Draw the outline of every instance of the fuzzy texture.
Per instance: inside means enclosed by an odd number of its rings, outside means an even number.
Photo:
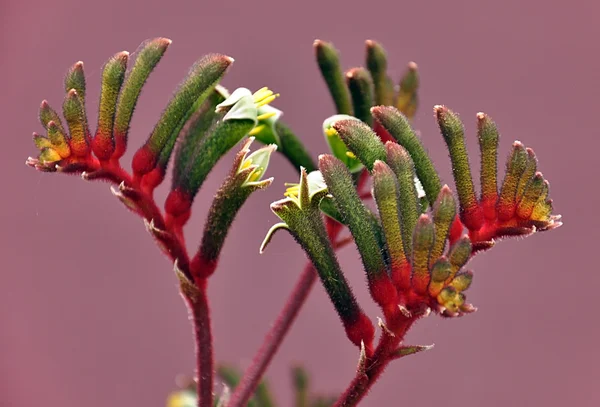
[[[70,140],[70,146],[73,153],[76,156],[82,157],[87,155],[90,150],[90,136],[83,102],[75,89],[71,89],[67,94],[63,103],[63,113],[69,130]]]
[[[373,119],[370,113],[370,109],[374,103],[374,85],[370,73],[364,68],[352,68],[346,72],[346,77],[347,85],[351,95],[354,113],[355,117],[369,125],[372,126]]]
[[[352,115],[353,111],[350,93],[345,81],[343,73],[340,65],[339,56],[337,51],[332,44],[320,40],[316,40],[313,45],[315,50],[315,54],[318,66],[335,104],[337,113]]]
[[[412,61],[408,66],[407,70],[401,78],[395,104],[398,110],[404,114],[407,118],[412,119],[414,116],[418,107],[418,95],[417,91],[419,86],[419,78],[417,69],[417,65]]]
[[[136,105],[143,86],[171,43],[171,40],[166,38],[156,38],[151,40],[146,41],[140,45],[134,54],[137,55],[133,67],[127,76],[124,83],[119,97],[115,114],[114,126],[115,146],[114,158],[120,158],[125,152],[127,146],[127,142],[130,123]]]
[[[115,146],[115,142],[113,133],[114,123],[118,99],[124,79],[128,61],[129,53],[125,52],[121,52],[112,57],[105,65],[103,69],[97,128],[92,147],[94,153],[99,159],[108,160],[114,152]]]
[[[476,198],[465,141],[463,124],[455,113],[443,106],[436,106],[434,109],[435,115],[444,140],[448,148],[452,165],[452,169],[455,180],[461,211],[461,219],[469,228],[476,229],[480,228],[483,222],[483,214]]]
[[[414,181],[415,173],[413,162],[407,151],[400,145],[389,141],[386,145],[386,159],[387,163],[396,176],[398,182],[400,219],[405,253],[409,253],[412,249],[413,232],[421,210]]]
[[[230,57],[218,54],[210,54],[197,61],[191,69],[186,79],[182,82],[172,98],[145,144],[134,156],[133,163],[133,170],[136,175],[145,175],[154,169],[164,148],[173,149],[178,132],[194,111],[193,106],[201,106],[202,102],[208,97],[233,61]]]
[[[366,59],[365,64],[370,73],[373,80],[376,105],[392,105],[394,98],[394,87],[392,81],[387,74],[387,59],[386,52],[380,44],[372,40],[366,40]]]
[[[397,286],[407,288],[410,284],[409,278],[410,266],[405,250],[405,245],[402,228],[404,226],[400,217],[401,204],[399,190],[398,181],[394,173],[386,163],[376,160],[372,174],[373,180],[373,194],[381,220],[391,264],[391,276],[394,282]]]
[[[423,145],[410,125],[406,117],[397,108],[386,106],[377,106],[371,109],[374,117],[389,133],[398,143],[407,150],[414,163],[416,173],[422,184],[430,205],[434,203],[442,186],[436,170]]]
[[[336,205],[348,226],[353,236],[359,251],[368,278],[372,278],[386,272],[386,266],[378,244],[376,234],[369,220],[368,210],[361,201],[357,194],[350,174],[342,162],[330,155],[320,155],[319,160],[319,166],[330,193],[334,196]]]
[[[331,125],[335,130],[350,152],[356,156],[367,169],[371,171],[376,160],[385,160],[386,153],[384,145],[373,131],[364,123],[355,119],[336,120]]]

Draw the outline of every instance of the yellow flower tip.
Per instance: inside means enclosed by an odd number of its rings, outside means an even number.
[[[268,112],[270,113],[265,113],[260,115],[257,117],[257,121],[261,121],[266,120],[276,115],[278,113],[274,112]]]
[[[253,136],[261,132],[266,126],[264,125],[257,125],[259,126],[255,126],[248,134],[248,135]]]
[[[350,158],[355,159],[357,158],[354,153],[353,153],[349,151],[347,151],[346,153],[346,157],[347,156]]]

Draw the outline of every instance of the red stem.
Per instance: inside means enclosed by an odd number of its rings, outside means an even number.
[[[198,407],[213,407],[213,378],[214,364],[213,357],[212,338],[210,322],[210,313],[206,293],[206,280],[204,280],[198,288],[199,294],[195,299],[188,299],[188,304],[192,315],[195,337],[196,366],[197,382]]]
[[[310,261],[305,267],[292,292],[288,300],[271,328],[265,337],[263,342],[232,396],[228,405],[229,407],[240,406],[245,406],[259,383],[260,380],[283,341],[284,338],[299,312],[316,280],[317,274]]]
[[[144,188],[140,180],[134,178],[122,168],[117,160],[102,162],[95,160],[90,160],[82,171],[86,171],[88,180],[103,180],[118,184],[124,183],[126,187],[130,189],[128,193],[134,195],[139,209],[138,214],[144,217],[148,221],[153,221],[155,227],[166,232],[167,236],[159,240],[162,250],[174,261],[178,261],[178,266],[188,278],[192,279],[189,269],[189,257],[184,243],[183,232],[180,225],[168,224],[152,195],[152,189]],[[213,407],[213,385],[214,367],[210,315],[206,292],[207,288],[207,279],[195,279],[195,284],[198,290],[193,297],[185,296],[192,318],[195,337],[197,377],[198,407]]]
[[[348,407],[357,405],[360,400],[364,397],[386,368],[390,361],[397,359],[393,354],[416,319],[410,318],[400,317],[393,332],[394,336],[383,333],[379,343],[372,356],[367,358],[364,365],[365,369],[362,371],[359,370],[353,380],[334,405],[334,407]]]
[[[260,380],[280,346],[306,300],[316,280],[317,274],[312,264],[308,262],[303,271],[286,303],[271,328],[266,335],[262,344],[253,359],[251,364],[246,370],[242,379],[231,397],[228,407],[241,407],[245,406],[255,390]],[[327,217],[326,222],[329,238],[333,241],[341,231],[341,225]]]

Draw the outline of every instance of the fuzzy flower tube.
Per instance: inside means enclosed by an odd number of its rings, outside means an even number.
[[[480,149],[480,190],[477,194],[466,146],[463,125],[457,114],[442,105],[434,106],[434,116],[450,155],[455,188],[444,184],[411,122],[419,107],[417,65],[411,62],[397,84],[388,74],[386,52],[376,41],[366,41],[365,66],[343,71],[337,50],[329,43],[318,40],[313,43],[317,64],[335,106],[335,116],[323,115],[322,131],[329,150],[313,160],[301,140],[281,120],[282,112],[270,105],[279,95],[265,87],[254,92],[242,87],[230,92],[220,85],[234,58],[216,53],[199,58],[182,81],[142,146],[134,153],[130,172],[122,167],[122,158],[128,147],[131,120],[143,86],[172,43],[164,37],[143,42],[131,64],[129,52],[122,51],[109,58],[102,71],[96,128],[91,127],[86,109],[86,81],[83,62],[76,62],[66,73],[61,115],[43,100],[38,116],[45,133],[32,135],[39,154],[26,164],[42,172],[76,174],[85,180],[110,182],[113,195],[142,220],[147,231],[170,261],[192,320],[196,349],[196,376],[181,382],[181,389],[168,396],[167,407],[255,406],[270,407],[276,405],[263,376],[316,282],[320,281],[351,345],[358,348],[358,367],[354,379],[338,397],[319,397],[310,392],[308,373],[298,365],[292,371],[296,407],[357,406],[391,361],[432,348],[428,346],[404,344],[405,335],[417,321],[431,314],[454,319],[477,311],[465,295],[476,274],[466,266],[473,255],[492,248],[500,239],[556,229],[561,223],[549,195],[549,184],[540,171],[534,151],[516,140],[507,161],[504,177],[499,183],[497,157],[500,132],[487,114],[477,113],[477,133]],[[277,151],[300,173],[298,182],[287,183],[283,198],[271,204],[272,212],[281,220],[269,229],[259,252],[264,253],[278,230],[290,233],[309,259],[288,299],[245,373],[233,366],[215,365],[207,289],[210,277],[217,271],[227,234],[241,208],[254,192],[271,186],[275,179],[267,177],[270,158]],[[216,163],[239,144],[231,169],[214,195],[200,242],[190,252],[185,233],[193,213],[193,203]],[[356,246],[372,300],[378,305],[384,318],[374,321],[358,303],[335,251],[348,243]],[[170,176],[171,187],[163,204],[156,201],[153,191]],[[215,374],[227,385],[216,395]],[[255,140],[265,146],[251,150]]]

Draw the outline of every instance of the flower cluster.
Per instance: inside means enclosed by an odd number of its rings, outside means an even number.
[[[521,236],[558,227],[560,217],[552,214],[552,202],[548,197],[548,183],[538,171],[534,152],[516,141],[508,160],[506,174],[499,190],[497,184],[497,149],[499,137],[497,127],[487,115],[478,113],[478,135],[481,151],[481,196],[477,198],[466,151],[463,125],[457,115],[443,106],[435,106],[434,112],[451,157],[457,200],[448,185],[443,184],[419,137],[409,122],[417,106],[416,90],[417,84],[416,66],[412,63],[399,88],[392,87],[385,71],[385,54],[375,42],[367,42],[367,69],[354,67],[346,73],[344,82],[335,50],[330,44],[318,41],[315,45],[320,68],[339,113],[325,120],[323,131],[332,153],[319,156],[319,170],[302,175],[299,184],[288,185],[285,199],[272,204],[272,211],[284,221],[272,228],[262,246],[269,242],[275,230],[286,229],[294,236],[312,261],[353,343],[371,347],[373,332],[346,282],[320,218],[321,212],[347,226],[358,249],[372,298],[384,312],[386,330],[404,329],[403,320],[413,320],[432,311],[446,317],[457,317],[477,310],[466,300],[465,292],[473,280],[473,272],[464,268],[476,251],[490,248],[500,237]],[[361,187],[366,175],[372,179],[371,195],[363,193]],[[377,205],[375,214],[363,201],[372,197]],[[389,104],[373,106],[375,99]]]

